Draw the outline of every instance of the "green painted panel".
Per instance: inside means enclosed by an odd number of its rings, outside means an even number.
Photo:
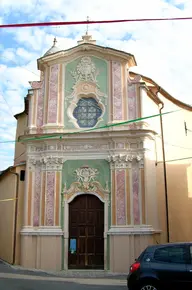
[[[68,189],[72,183],[76,181],[76,176],[74,173],[74,172],[76,169],[86,165],[92,168],[93,168],[97,169],[99,173],[97,176],[96,180],[100,182],[103,187],[105,188],[106,184],[106,181],[108,181],[108,185],[110,189],[111,188],[110,171],[109,164],[106,160],[102,160],[97,159],[99,160],[69,160],[64,163],[62,175],[62,185],[64,186],[65,182]]]
[[[99,126],[107,125],[108,119],[108,67],[107,63],[108,62],[103,59],[98,58],[94,56],[91,56],[91,60],[94,64],[96,69],[96,81],[98,88],[99,89],[101,93],[105,94],[106,97],[101,97],[101,100],[105,107],[105,113],[103,117],[103,121],[99,122]],[[65,129],[76,129],[74,125],[70,120],[70,119],[67,115],[67,110],[70,104],[71,100],[72,99],[68,99],[68,96],[73,92],[76,81],[71,73],[77,71],[77,67],[81,61],[82,57],[79,58],[74,60],[66,65],[65,70],[65,78],[64,82],[65,86],[65,91],[64,96],[65,94],[64,111],[64,117]]]

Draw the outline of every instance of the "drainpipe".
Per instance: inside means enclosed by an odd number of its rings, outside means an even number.
[[[15,175],[16,177],[16,193],[15,208],[14,225],[14,232],[13,249],[13,254],[12,263],[14,266],[16,259],[16,243],[17,231],[18,209],[18,201],[19,185],[19,174],[15,172],[12,172],[10,167],[10,173]]]
[[[166,215],[166,219],[167,237],[167,241],[169,244],[170,240],[170,236],[169,223],[169,216],[168,199],[168,193],[167,180],[166,163],[165,153],[164,138],[163,126],[162,111],[163,107],[164,109],[164,104],[162,103],[160,104],[161,108],[159,108],[160,118],[161,136],[162,146],[163,162],[164,180],[165,199]],[[160,88],[159,89],[160,91]]]

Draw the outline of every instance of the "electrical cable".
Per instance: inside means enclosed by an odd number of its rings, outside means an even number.
[[[140,118],[129,120],[118,123],[114,123],[109,125],[105,125],[87,129],[64,133],[55,135],[46,135],[38,137],[32,137],[21,140],[23,141],[18,140],[0,141],[0,145],[2,143],[11,143],[22,142],[38,140],[43,140],[57,138],[62,139],[62,137],[67,136],[67,137],[74,134],[87,133],[92,131],[96,131],[102,129],[107,129],[113,127],[121,126],[126,125],[130,125],[128,124],[139,122],[143,120],[152,118],[157,117],[161,115],[165,115],[176,112],[181,111],[179,110],[181,109],[177,110],[166,112],[165,113],[152,115]]]
[[[192,17],[169,17],[167,18],[150,18],[134,19],[130,19],[110,20],[100,20],[94,21],[90,20],[84,21],[63,21],[57,22],[59,21],[51,22],[46,22],[26,23],[20,23],[8,24],[4,24],[0,25],[0,28],[16,28],[27,27],[31,27],[54,26],[73,25],[84,25],[88,23],[91,24],[104,24],[115,23],[134,22],[144,22],[163,21],[175,21],[188,20],[192,20]]]

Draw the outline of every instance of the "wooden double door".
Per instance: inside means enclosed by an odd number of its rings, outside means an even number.
[[[69,208],[69,240],[68,263],[68,269],[104,269],[104,204],[96,196],[89,194],[84,194],[77,197],[70,203]]]

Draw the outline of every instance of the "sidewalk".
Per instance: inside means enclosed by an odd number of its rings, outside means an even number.
[[[127,273],[114,273],[109,271],[99,270],[76,270],[60,271],[56,272],[52,271],[48,271],[37,269],[29,269],[21,267],[22,266],[11,265],[11,268],[15,270],[37,273],[40,274],[40,273],[49,275],[54,276],[68,278],[93,278],[97,279],[100,278],[115,279],[122,280],[126,280],[127,276]]]
[[[97,270],[92,270],[87,271],[83,270],[74,270],[54,272],[52,271],[45,271],[37,269],[27,269],[20,266],[11,265],[1,260],[0,278],[9,279],[35,280],[47,281],[64,282],[70,282],[87,285],[101,285],[126,286],[126,274],[124,273],[121,274],[117,273],[112,273],[107,271]]]
[[[74,278],[54,277],[45,276],[25,275],[21,274],[5,273],[0,273],[0,278],[7,279],[12,279],[31,280],[46,281],[65,282],[71,282],[79,284],[90,285],[99,285],[118,286],[126,286],[126,280],[112,279],[108,278],[104,279],[88,278]]]

